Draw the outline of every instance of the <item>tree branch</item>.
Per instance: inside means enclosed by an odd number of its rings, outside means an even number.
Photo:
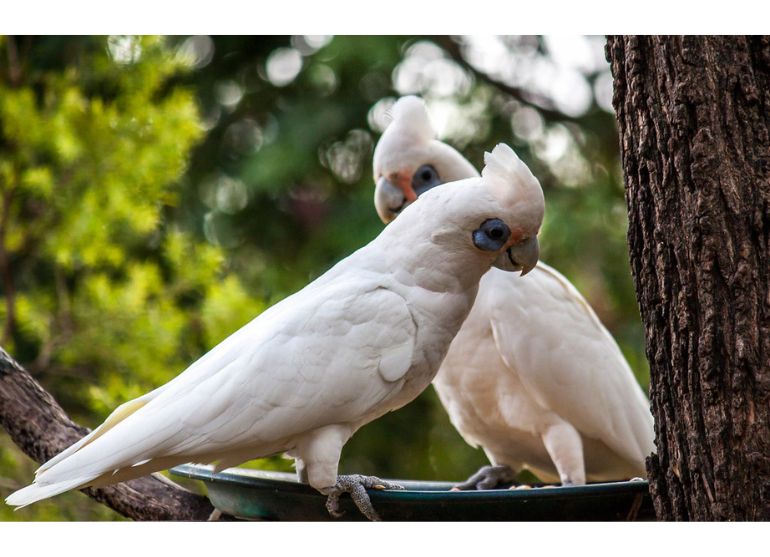
[[[15,288],[13,275],[10,260],[10,255],[7,250],[6,245],[6,233],[10,215],[11,205],[18,180],[18,174],[16,171],[14,178],[15,182],[2,189],[2,206],[0,209],[0,276],[4,287],[6,311],[6,321],[2,336],[2,342],[7,343],[11,341],[14,332],[16,320],[15,311]]]
[[[512,97],[523,104],[536,109],[547,121],[578,122],[584,117],[574,117],[566,114],[553,107],[553,103],[546,99],[522,88],[510,85],[494,78],[488,74],[479,70],[469,63],[463,56],[460,44],[449,36],[436,36],[430,38],[457,63],[462,67],[473,74],[477,79],[488,84]]]
[[[0,347],[0,422],[11,438],[27,455],[40,463],[45,462],[88,433],[88,429],[73,422],[49,393],[44,390],[27,371]],[[149,476],[102,488],[87,488],[82,491],[95,500],[134,520],[206,520],[214,510],[207,498],[190,492],[164,478]]]
[[[22,72],[20,60],[15,38],[11,36],[7,36],[7,54],[9,71],[8,69],[9,84],[14,87],[18,87],[21,81]]]

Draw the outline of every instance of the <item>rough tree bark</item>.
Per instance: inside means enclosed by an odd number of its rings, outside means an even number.
[[[51,396],[14,360],[0,347],[0,422],[15,443],[29,456],[40,463],[46,461],[88,433],[88,429],[73,422]],[[167,480],[152,476],[142,478],[99,489],[88,488],[83,490],[87,495],[127,517],[137,520],[206,520],[214,510],[207,498],[189,492]]]
[[[770,250],[770,40],[766,37],[609,37],[606,51],[614,77],[614,105],[618,121],[629,218],[628,240],[637,296],[644,325],[651,372],[651,404],[656,423],[657,455],[647,460],[650,486],[658,518],[668,520],[770,520]]]

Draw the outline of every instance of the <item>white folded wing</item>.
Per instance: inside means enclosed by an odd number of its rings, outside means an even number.
[[[601,441],[616,453],[633,462],[642,462],[653,450],[653,423],[647,400],[616,343],[579,292],[559,272],[540,262],[531,276],[514,279],[493,270],[489,273],[500,278],[492,284],[485,282],[484,293],[495,297],[489,315],[497,348],[504,362],[515,370],[529,395],[543,407],[549,409],[574,426],[581,434]],[[533,287],[543,291],[533,296]],[[516,288],[528,281],[525,288]]]

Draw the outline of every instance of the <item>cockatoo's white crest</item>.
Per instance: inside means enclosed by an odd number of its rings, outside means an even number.
[[[425,142],[436,137],[436,133],[429,116],[425,103],[421,98],[414,96],[406,96],[399,99],[390,110],[391,118],[392,116],[391,126],[396,126],[400,128],[401,133],[413,135],[418,140]]]
[[[491,181],[499,181],[505,185],[509,183],[513,180],[534,185],[539,183],[528,167],[521,160],[516,154],[512,148],[505,144],[500,143],[490,152],[484,152],[484,158],[485,166],[481,175]]]
[[[539,182],[528,168],[508,145],[500,143],[490,152],[485,152],[484,156],[485,166],[482,172],[482,178],[497,198],[505,205],[513,205],[523,203],[529,203],[534,210],[526,214],[538,222],[542,221],[543,213],[537,211],[536,207],[544,207],[543,193]],[[518,220],[517,225],[531,228],[533,223]]]
[[[429,168],[426,172],[438,174],[442,183],[466,178],[478,175],[474,167],[466,161],[451,147],[435,139],[436,135],[423,100],[414,96],[407,96],[398,100],[391,109],[392,120],[381,136],[374,151],[373,164],[374,179],[377,186],[375,193],[375,205],[381,219],[385,222],[389,222],[420,194],[429,188],[431,184],[422,184],[426,187],[420,188],[420,172],[426,164]]]
[[[414,96],[407,96],[398,100],[389,111],[391,120],[380,139],[374,153],[374,174],[375,181],[382,176],[398,181],[392,174],[401,170],[393,168],[393,161],[398,152],[420,150],[426,149],[436,135],[423,100]]]

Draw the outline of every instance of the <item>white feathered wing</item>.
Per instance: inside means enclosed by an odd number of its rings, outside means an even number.
[[[536,299],[521,299],[522,292],[507,296],[500,292],[489,316],[497,348],[505,364],[515,370],[529,395],[543,407],[555,413],[572,425],[585,437],[601,441],[612,451],[628,461],[628,472],[643,473],[644,460],[654,449],[652,438],[653,423],[646,399],[617,344],[580,293],[556,270],[541,262],[533,273],[534,285],[546,291]],[[592,468],[601,468],[589,452],[586,457],[589,476]],[[521,311],[528,303],[536,305],[537,311]],[[496,277],[514,287],[508,275]],[[534,334],[521,335],[522,326]]]

